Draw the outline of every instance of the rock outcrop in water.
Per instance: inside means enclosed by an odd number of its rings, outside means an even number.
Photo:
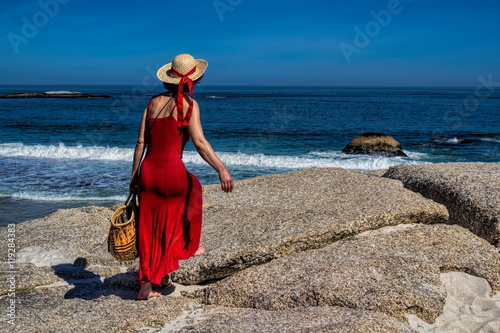
[[[24,93],[12,93],[0,96],[0,98],[18,99],[29,98],[112,98],[109,95],[93,94],[71,91],[46,91],[48,92]]]
[[[367,132],[359,135],[350,142],[342,151],[342,153],[351,154],[361,154],[389,157],[400,156],[408,156],[403,151],[400,143],[392,137],[384,134]]]
[[[330,332],[427,332],[433,320],[445,310],[439,325],[445,325],[448,319],[453,327],[480,327],[485,332],[493,331],[500,326],[500,302],[489,295],[487,286],[495,292],[500,290],[500,253],[494,246],[459,225],[448,225],[448,212],[444,206],[404,188],[401,181],[334,168],[304,170],[238,181],[232,194],[221,193],[218,185],[205,186],[204,227],[202,241],[209,251],[204,255],[181,262],[181,269],[170,276],[173,280],[184,284],[206,282],[192,286],[173,285],[162,289],[165,296],[144,302],[133,302],[139,286],[136,277],[137,263],[119,265],[106,251],[106,241],[112,209],[95,207],[61,210],[45,218],[15,225],[17,259],[15,265],[16,294],[11,298],[8,283],[0,284],[0,302],[6,306],[13,299],[16,305],[16,319],[11,324],[4,316],[0,321],[0,331],[45,332],[63,331],[80,332],[98,331],[131,332],[147,327],[165,327],[159,332]],[[471,294],[476,282],[468,286],[467,297],[460,297],[461,283],[450,289],[448,274],[460,274],[470,281],[480,280],[479,295]],[[475,173],[490,172],[487,166],[476,166]],[[0,237],[7,240],[7,228],[1,228]],[[492,189],[499,186],[497,178],[492,177]],[[464,315],[447,315],[447,310],[458,312]],[[462,173],[459,167],[452,172]],[[450,301],[449,292],[455,297]],[[217,278],[217,282],[205,280]]]

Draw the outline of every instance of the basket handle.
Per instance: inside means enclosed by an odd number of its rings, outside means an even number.
[[[135,213],[134,211],[136,203],[135,200],[136,196],[136,192],[131,190],[124,204],[113,213],[110,219],[113,227],[122,227],[131,223],[135,218]],[[120,223],[114,220],[119,216],[119,215],[125,213],[129,218],[129,220],[125,222],[121,223]],[[134,206],[131,205],[132,201]]]
[[[125,201],[125,206],[129,206],[130,202],[134,199],[136,195],[136,191],[134,190],[135,191],[130,191],[130,192],[126,200]]]

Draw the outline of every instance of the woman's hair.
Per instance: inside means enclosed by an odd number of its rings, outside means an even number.
[[[174,95],[177,94],[178,90],[178,86],[177,84],[165,83],[164,81],[163,85],[166,90],[170,93]],[[195,85],[199,83],[202,79],[204,75],[203,75],[198,78],[199,79],[193,80],[193,85]],[[184,85],[184,92],[188,92],[189,90],[188,84],[186,82]]]

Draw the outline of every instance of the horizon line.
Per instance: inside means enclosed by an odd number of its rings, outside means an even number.
[[[198,87],[241,87],[280,88],[460,88],[469,89],[476,88],[475,86],[451,85],[274,85],[270,84],[266,85],[250,84],[243,85],[239,84],[203,84]],[[0,87],[21,87],[38,86],[42,87],[51,86],[85,86],[108,87],[112,86],[117,87],[128,87],[145,86],[140,84],[90,84],[84,83],[80,84],[60,83],[54,83],[50,84],[46,83],[32,84],[10,84],[0,83]],[[161,90],[165,90],[159,84],[158,89]]]

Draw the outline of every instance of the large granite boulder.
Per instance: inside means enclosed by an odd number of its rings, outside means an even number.
[[[189,299],[169,297],[154,298],[147,301],[135,301],[136,292],[108,288],[97,280],[93,283],[78,283],[71,285],[63,285],[19,291],[14,298],[4,297],[0,302],[3,309],[7,309],[9,299],[15,299],[15,317],[12,322],[8,322],[4,312],[0,321],[0,332],[30,332],[43,333],[66,332],[78,333],[97,332],[135,332],[142,327],[161,327],[165,323],[173,320],[184,313],[193,302]]]
[[[366,132],[359,135],[350,142],[342,151],[342,153],[351,154],[361,154],[389,157],[400,156],[407,156],[404,152],[400,143],[392,137],[381,133]]]
[[[208,186],[204,188],[204,201],[212,206],[204,211],[204,221],[202,241],[208,250],[205,255],[192,258],[182,263],[179,270],[171,274],[173,281],[185,284],[194,284],[207,280],[223,278],[247,267],[259,264],[300,251],[322,247],[338,240],[364,231],[392,225],[417,222],[424,223],[441,223],[449,219],[445,207],[403,188],[402,183],[384,178],[368,176],[358,171],[333,168],[316,168],[254,178],[237,182],[233,194],[221,194],[219,185]]]
[[[499,244],[500,240],[500,164],[462,163],[450,164],[414,165],[401,164],[390,168],[383,176],[402,181],[405,187],[446,206],[450,214],[450,219],[448,223],[455,223],[464,227],[493,244]]]
[[[128,267],[135,269],[136,264],[120,265],[107,251],[107,235],[109,231],[109,219],[113,210],[108,208],[98,207],[85,207],[63,210],[59,210],[44,218],[15,225],[16,247],[16,254],[15,271],[17,271],[17,288],[22,289],[51,284],[57,282],[63,282],[67,279],[85,279],[96,275],[104,277],[127,271]],[[0,295],[7,293],[7,287],[4,283],[0,288]],[[7,228],[1,228],[0,235],[6,237]]]
[[[449,271],[464,271],[488,280],[493,290],[500,290],[500,255],[493,246],[460,226],[443,224],[435,225],[411,224],[371,231],[334,243],[323,248],[301,252],[244,270],[194,293],[207,304],[267,310],[283,310],[301,307],[328,306],[339,306],[361,310],[377,311],[405,320],[405,314],[413,314],[428,322],[434,321],[442,311],[446,295],[439,273]]]
[[[357,333],[375,333],[379,332],[390,333],[406,333],[414,332],[409,326],[393,317],[378,312],[336,307],[324,307],[300,308],[278,311],[270,311],[250,309],[215,307],[208,306],[202,313],[203,318],[192,325],[187,325],[175,332],[207,333],[214,332],[269,333],[283,332],[292,333],[316,332]]]
[[[10,324],[6,315],[0,319],[0,331],[39,332],[79,332],[100,331],[113,332],[156,331],[163,326],[159,332],[248,332],[247,326],[256,332],[290,331],[331,332],[410,332],[405,315],[417,314],[410,323],[423,328],[421,319],[429,322],[441,312],[447,290],[439,278],[441,272],[461,271],[487,279],[493,291],[500,290],[499,252],[487,242],[459,226],[440,224],[449,218],[444,206],[404,188],[400,181],[339,169],[311,169],[236,182],[235,193],[223,194],[218,185],[205,187],[203,243],[209,248],[207,254],[182,262],[180,270],[170,275],[176,281],[190,284],[214,278],[224,278],[215,283],[192,286],[174,285],[164,289],[164,296],[144,302],[134,302],[138,286],[136,275],[137,263],[120,264],[108,254],[106,241],[112,209],[94,207],[60,210],[45,218],[15,225],[16,260],[9,269],[15,270],[16,295],[7,296],[11,283],[3,283],[0,288],[0,304],[6,308],[13,298],[16,303],[15,327]],[[483,295],[460,308],[460,320],[480,322],[487,311],[489,328],[497,322],[491,318],[500,307],[484,306],[484,302],[496,303]],[[481,310],[477,316],[468,314],[468,307]],[[0,228],[0,238],[7,239],[7,228]],[[190,299],[177,296],[183,294],[198,297]],[[201,300],[219,305],[200,305]],[[462,327],[460,321],[452,327]]]

